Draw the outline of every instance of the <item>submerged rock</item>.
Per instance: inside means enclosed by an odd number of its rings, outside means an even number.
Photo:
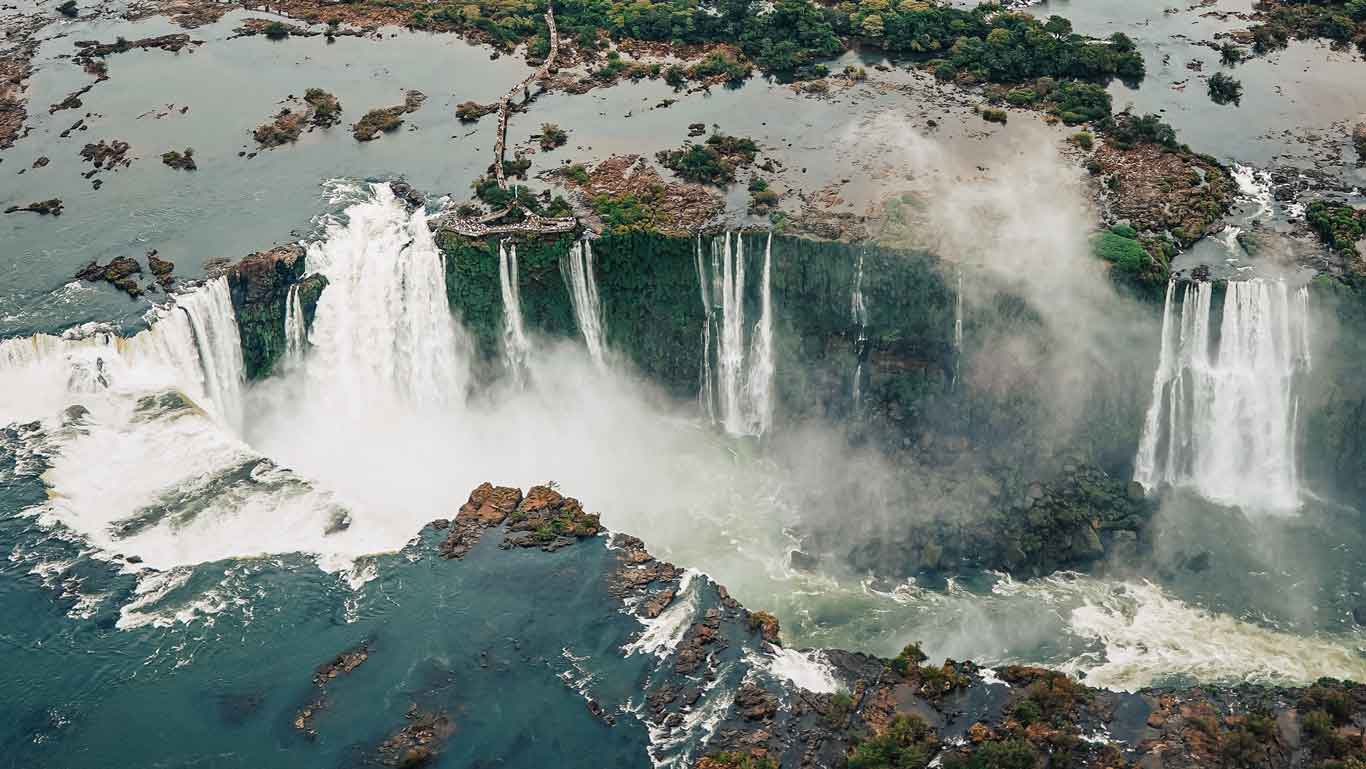
[[[6,208],[4,213],[9,214],[21,212],[30,212],[45,215],[60,216],[63,209],[63,203],[61,199],[57,198],[53,198],[28,204],[24,206],[13,205]]]
[[[194,151],[191,147],[181,151],[176,151],[172,150],[162,154],[161,158],[163,163],[169,167],[174,169],[192,171],[198,169],[194,159]]]

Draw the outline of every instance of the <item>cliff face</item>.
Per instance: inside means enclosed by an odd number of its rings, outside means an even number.
[[[1105,382],[1082,402],[1066,404],[1070,422],[1053,418],[1057,399],[1047,388],[1043,363],[1025,359],[1000,340],[1049,334],[1036,309],[998,285],[995,301],[970,303],[959,313],[958,286],[989,288],[989,276],[943,263],[926,253],[774,235],[771,247],[771,304],[773,315],[775,433],[811,422],[838,425],[854,443],[875,447],[904,475],[904,499],[879,504],[907,508],[896,530],[878,535],[879,547],[835,555],[821,544],[848,542],[841,532],[822,532],[831,517],[818,516],[808,533],[808,547],[884,573],[934,571],[967,558],[983,567],[1028,573],[1089,564],[1135,542],[1151,510],[1129,498],[1125,483],[1150,392],[1151,370],[1091,373]],[[638,233],[604,235],[591,243],[606,344],[645,377],[681,400],[698,399],[706,350],[716,371],[719,308],[713,307],[709,342],[701,279],[709,285],[719,271],[712,252],[720,236],[697,239]],[[476,340],[485,364],[475,368],[495,378],[501,368],[502,311],[496,243],[449,238],[441,244],[447,256],[447,287],[452,309]],[[519,282],[524,322],[532,333],[566,339],[579,335],[561,263],[574,241],[564,238],[518,244]],[[742,296],[746,350],[760,311],[766,234],[743,235],[746,279]],[[915,515],[929,478],[946,486],[934,514]],[[831,488],[810,507],[849,505],[859,490]],[[998,346],[1014,357],[1005,376],[990,367],[999,365]],[[856,311],[856,295],[866,312]]]
[[[227,277],[241,337],[244,370],[248,380],[260,379],[270,374],[275,364],[286,350],[285,328],[288,299],[291,286],[299,284],[300,298],[306,325],[311,325],[318,299],[327,282],[322,275],[303,276],[305,265],[303,248],[293,243],[250,254],[227,270]]]

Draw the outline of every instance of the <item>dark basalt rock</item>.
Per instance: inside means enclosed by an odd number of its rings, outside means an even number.
[[[399,181],[390,183],[390,188],[395,196],[406,204],[410,211],[426,205],[426,198],[423,193],[405,182]]]
[[[143,291],[137,278],[142,272],[141,264],[129,257],[117,257],[104,266],[93,261],[76,273],[75,279],[93,282],[105,281],[126,292],[134,299],[142,295]]]
[[[194,159],[194,151],[191,147],[181,151],[174,150],[163,153],[161,157],[163,164],[173,169],[190,171],[197,170],[197,165]]]
[[[294,728],[311,739],[316,738],[317,733],[312,722],[317,713],[326,707],[326,692],[328,684],[338,677],[351,673],[369,659],[371,651],[368,643],[362,643],[357,646],[342,652],[332,659],[317,668],[312,677],[315,693],[308,703],[297,711],[293,721]]]
[[[175,279],[173,275],[175,263],[160,258],[157,251],[154,249],[147,252],[147,258],[150,271],[163,289],[169,289]]]
[[[285,324],[290,287],[297,284],[306,327],[311,326],[318,300],[327,283],[326,278],[320,275],[303,276],[304,262],[302,248],[294,243],[251,254],[226,270],[231,296],[238,321],[246,376],[252,380],[267,376],[286,349]]]
[[[60,216],[63,209],[63,203],[61,199],[55,198],[32,203],[23,206],[13,205],[6,208],[4,213],[9,214],[21,212],[30,212],[45,215]],[[39,167],[35,163],[35,167]]]
[[[131,160],[125,156],[130,148],[129,142],[116,139],[111,141],[102,140],[98,142],[85,144],[79,154],[84,160],[93,164],[94,168],[84,175],[88,178],[100,170],[115,170],[118,166],[126,167],[131,165]]]

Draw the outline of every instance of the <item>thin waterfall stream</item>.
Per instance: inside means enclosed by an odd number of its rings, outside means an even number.
[[[500,285],[504,314],[503,339],[506,362],[514,381],[521,387],[525,382],[530,351],[530,345],[524,329],[521,307],[516,244],[500,241],[498,248]]]
[[[601,318],[602,310],[593,263],[593,256],[591,240],[584,238],[574,243],[560,264],[569,292],[575,319],[593,362],[600,368],[605,367],[605,338]]]

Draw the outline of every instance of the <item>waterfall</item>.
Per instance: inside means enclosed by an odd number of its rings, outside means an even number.
[[[695,241],[695,259],[698,282],[704,313],[704,320],[702,326],[702,348],[699,398],[711,422],[716,423],[714,382],[711,362],[712,354],[712,328],[714,303],[702,257],[701,237],[699,233]]]
[[[524,382],[526,367],[530,352],[530,345],[526,337],[521,312],[516,243],[507,248],[501,240],[498,247],[501,296],[504,310],[504,320],[503,337],[506,361],[514,379],[519,385]]]
[[[468,382],[469,347],[450,314],[446,287],[444,254],[435,246],[423,209],[409,213],[385,183],[372,186],[370,197],[347,208],[344,215],[329,222],[325,236],[307,247],[307,270],[324,274],[329,286],[320,298],[309,337],[308,377],[311,381],[311,397],[327,397],[339,409],[353,412],[370,408],[377,400],[439,406],[463,402]]]
[[[858,329],[855,347],[856,365],[853,377],[851,397],[853,405],[857,408],[861,401],[863,360],[866,353],[867,341],[866,329],[868,318],[867,310],[862,290],[864,271],[864,251],[860,250],[856,265],[855,281],[851,297],[851,316]]]
[[[951,385],[956,389],[961,373],[961,362],[963,355],[963,273],[960,266],[957,271],[957,289],[955,299],[955,308],[953,334],[954,344],[954,368]]]
[[[751,343],[749,367],[746,378],[746,387],[748,399],[748,428],[751,433],[761,435],[768,431],[772,418],[772,386],[775,367],[773,356],[771,290],[771,256],[772,234],[770,230],[766,239],[760,291],[760,316],[754,327]]]
[[[291,364],[297,363],[302,357],[307,344],[306,326],[301,301],[299,297],[299,283],[290,285],[287,298],[285,323],[286,361]]]
[[[23,419],[45,418],[74,403],[92,408],[94,400],[115,393],[137,396],[168,389],[178,390],[235,433],[242,429],[242,391],[244,376],[239,332],[226,278],[218,277],[191,291],[174,295],[166,306],[155,309],[149,316],[149,328],[126,338],[93,324],[72,329],[59,336],[43,334],[0,341],[0,390],[6,394],[0,402],[0,424]]]
[[[585,237],[573,245],[561,265],[568,288],[576,321],[592,359],[599,368],[605,367],[605,344],[601,318],[601,305],[593,267],[592,243]]]
[[[1214,501],[1265,510],[1291,510],[1300,504],[1296,452],[1298,406],[1294,379],[1310,367],[1307,286],[1292,292],[1283,281],[1253,280],[1228,282],[1216,341],[1211,339],[1213,290],[1209,282],[1186,285],[1177,310],[1175,282],[1169,284],[1164,305],[1158,368],[1135,465],[1134,479],[1150,490],[1165,484],[1187,486]]]
[[[698,249],[697,262],[699,278],[707,319],[703,332],[702,399],[706,401],[709,415],[731,435],[762,435],[772,425],[772,384],[775,367],[773,345],[771,283],[771,233],[766,242],[761,276],[759,317],[752,327],[747,346],[745,308],[746,268],[743,236],[726,233],[712,241],[712,291],[709,297],[707,278]],[[714,379],[711,365],[712,323],[717,325]]]

